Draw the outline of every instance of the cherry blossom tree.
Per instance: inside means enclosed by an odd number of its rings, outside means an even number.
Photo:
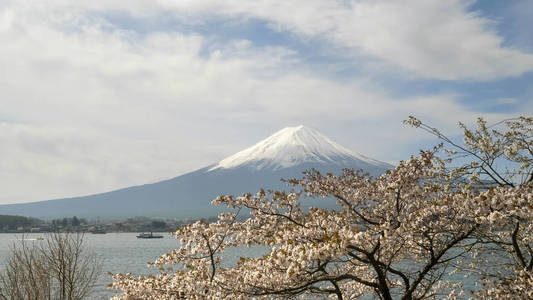
[[[469,184],[472,194],[477,194],[470,202],[472,206],[472,217],[483,228],[474,234],[479,243],[473,249],[477,265],[472,269],[483,277],[484,289],[477,296],[483,298],[506,297],[510,299],[533,299],[533,285],[531,284],[533,276],[533,118],[523,117],[505,120],[490,126],[482,119],[478,119],[476,130],[470,130],[463,124],[459,124],[463,129],[463,145],[456,143],[436,129],[423,123],[412,116],[405,122],[427,131],[436,136],[450,146],[445,159],[448,163],[462,161],[464,164],[457,164],[449,173]]]
[[[431,132],[456,149],[444,150],[445,157],[441,146],[400,163],[396,168],[377,178],[372,178],[360,171],[348,170],[337,176],[312,170],[305,173],[304,179],[288,181],[294,188],[291,192],[261,190],[256,195],[220,196],[212,203],[228,206],[233,212],[221,214],[217,222],[208,223],[201,221],[179,228],[174,234],[180,242],[180,248],[163,255],[152,264],[162,269],[159,275],[135,277],[130,274],[116,274],[111,286],[122,291],[115,299],[187,299],[210,298],[222,299],[324,297],[340,299],[355,299],[367,294],[382,299],[412,299],[457,298],[463,296],[461,282],[449,274],[467,271],[487,275],[483,289],[473,296],[484,298],[502,294],[526,295],[531,292],[531,249],[533,197],[531,179],[531,147],[531,119],[521,118],[503,123],[512,130],[502,133],[489,131],[484,121],[479,119],[477,130],[471,131],[464,126],[465,138],[464,145],[460,145],[415,118],[410,118],[407,123]],[[223,253],[242,246],[264,246],[269,252],[261,257],[243,257],[235,264],[228,264]],[[517,271],[501,272],[486,270],[480,261],[494,253],[502,254]],[[326,201],[336,201],[339,205],[334,209],[301,207],[307,197],[321,197]],[[499,159],[519,165],[515,172],[502,172],[495,166]],[[177,270],[163,269],[168,265],[176,266]],[[250,213],[242,222],[241,212]],[[462,164],[453,164],[459,157]],[[517,183],[516,178],[526,178]]]

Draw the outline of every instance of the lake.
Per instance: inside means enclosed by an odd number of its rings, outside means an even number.
[[[147,262],[153,261],[163,254],[177,248],[179,242],[167,233],[157,233],[164,236],[164,238],[156,239],[136,239],[137,233],[119,233],[93,234],[87,233],[85,237],[86,246],[97,254],[103,262],[102,274],[98,280],[95,293],[92,298],[95,299],[108,299],[112,296],[118,293],[118,291],[110,290],[107,286],[112,280],[108,272],[115,273],[131,273],[135,275],[146,275],[158,273],[158,268],[147,267]],[[232,264],[236,263],[240,256],[258,256],[267,253],[267,247],[255,247],[251,249],[246,247],[235,248],[225,253],[227,263]],[[0,267],[3,268],[4,262],[9,253],[9,249],[12,244],[21,238],[21,234],[2,233],[0,236]],[[456,274],[454,279],[463,281],[466,290],[475,289],[475,278],[460,278],[465,275]],[[34,239],[45,236],[41,233],[24,234],[26,239]],[[37,240],[33,242],[41,242]]]
[[[103,262],[102,274],[99,278],[94,296],[94,299],[108,299],[117,292],[106,287],[112,281],[107,272],[116,273],[131,273],[136,275],[157,273],[157,268],[149,268],[146,263],[154,260],[160,255],[177,248],[179,242],[167,233],[159,233],[165,236],[160,239],[136,239],[137,233],[109,233],[105,234],[85,234],[85,240],[87,247],[96,253]],[[3,266],[5,259],[9,253],[9,248],[15,241],[21,237],[21,234],[0,234],[0,264]],[[25,238],[32,239],[43,236],[43,234],[25,234]]]

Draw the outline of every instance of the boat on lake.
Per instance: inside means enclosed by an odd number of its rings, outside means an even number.
[[[136,236],[138,238],[146,239],[159,238],[163,238],[163,236],[161,235],[155,235],[151,232],[149,233],[142,233]]]
[[[102,228],[95,228],[91,230],[90,229],[90,233],[95,234],[106,234],[106,231]]]

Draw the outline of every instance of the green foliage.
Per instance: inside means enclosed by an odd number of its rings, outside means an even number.
[[[152,228],[157,229],[165,228],[166,227],[166,223],[163,221],[153,220],[151,223]]]
[[[86,219],[82,218],[79,218],[75,216],[71,218],[64,217],[66,218],[60,219],[55,219],[51,221],[52,227],[54,228],[58,228],[60,227],[65,228],[70,226],[74,227],[78,227],[81,225],[85,225],[88,223]]]
[[[0,215],[0,228],[8,227],[8,229],[15,229],[19,227],[29,227],[39,225],[43,223],[43,221],[38,219],[25,217],[21,216],[7,215]]]

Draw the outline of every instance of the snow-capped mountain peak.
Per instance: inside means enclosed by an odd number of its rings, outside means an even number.
[[[358,160],[362,163],[378,166],[385,166],[386,164],[355,153],[339,145],[320,133],[306,126],[301,125],[294,127],[287,127],[275,133],[271,136],[246,149],[239,152],[222,160],[209,169],[209,171],[217,169],[227,169],[245,167],[258,170],[265,169],[281,169],[290,167],[304,163],[332,163],[341,164],[346,161]]]

